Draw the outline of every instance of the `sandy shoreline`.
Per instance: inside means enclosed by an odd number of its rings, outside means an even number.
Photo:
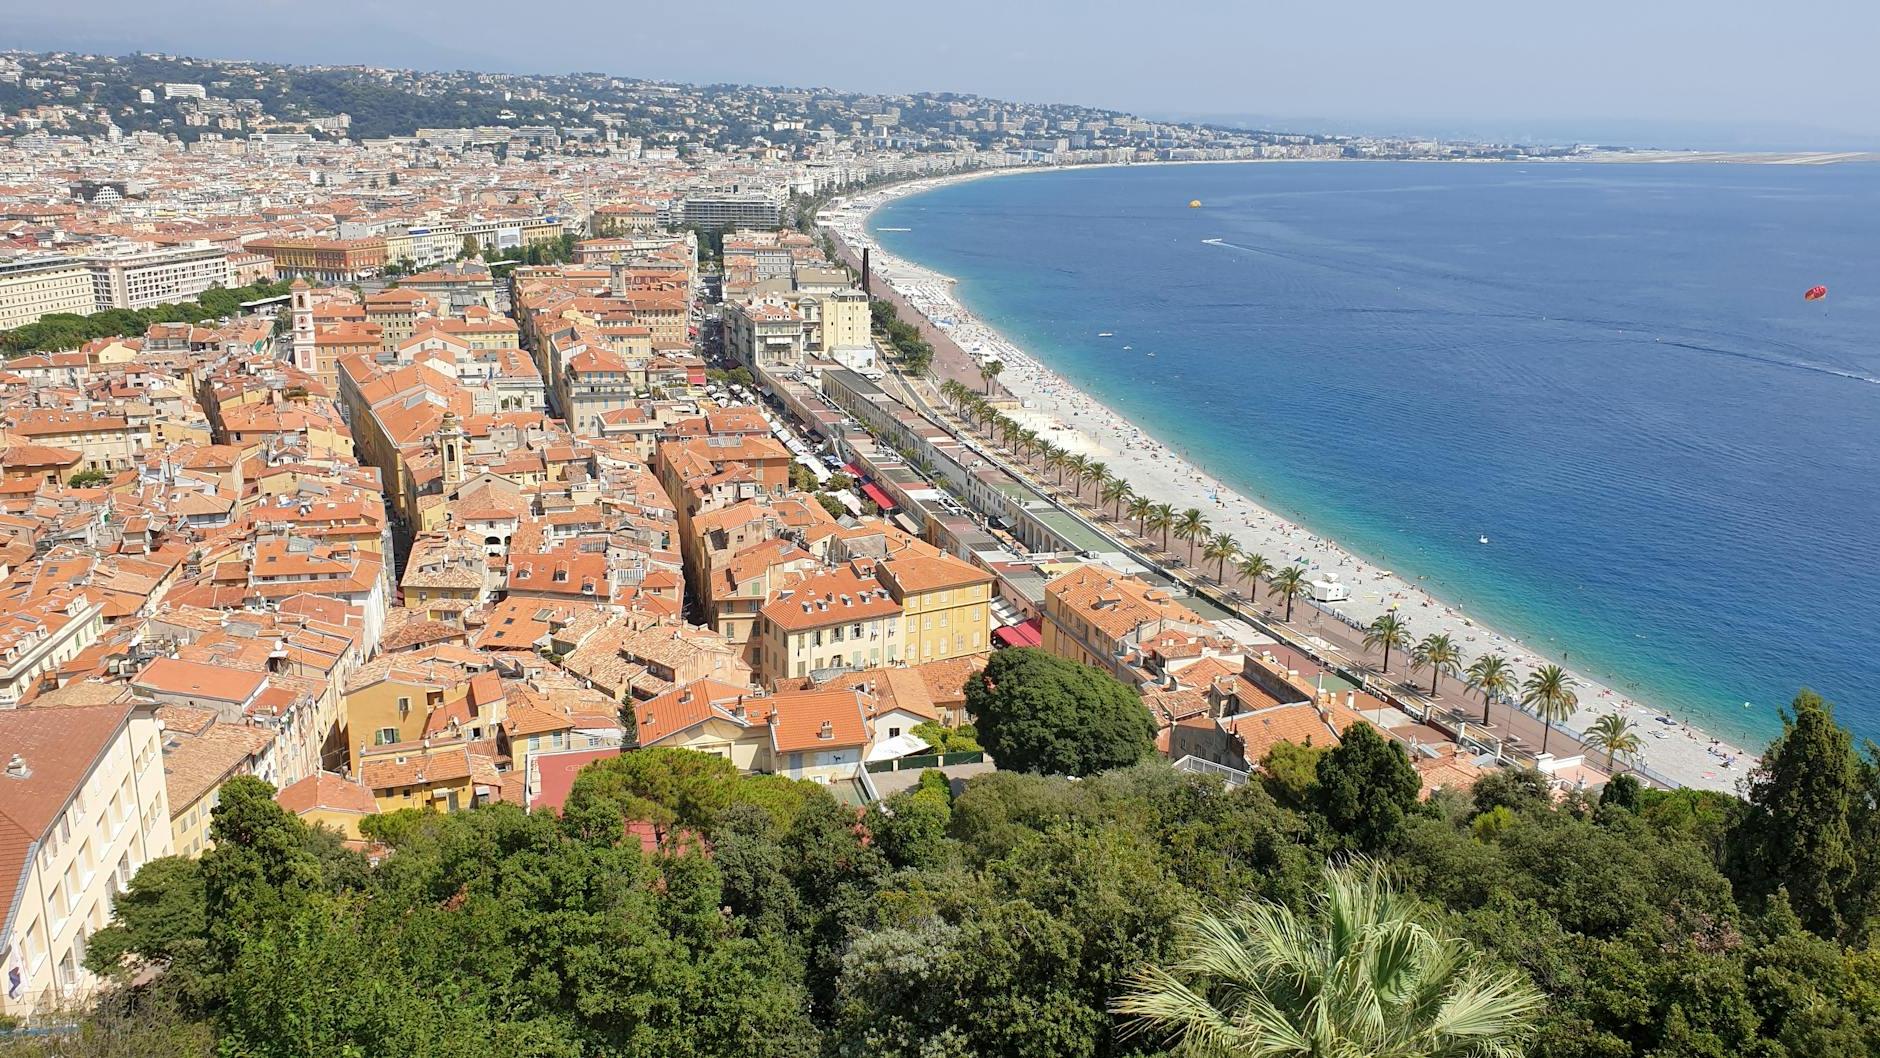
[[[1539,653],[1417,585],[1414,573],[1397,573],[1352,552],[1298,522],[1278,516],[1182,458],[1176,450],[1080,390],[973,315],[955,298],[951,278],[886,252],[866,231],[867,216],[885,203],[951,183],[1040,170],[1022,169],[973,172],[912,182],[854,196],[824,209],[823,220],[853,247],[871,246],[874,272],[974,356],[1001,360],[1006,367],[998,379],[1023,405],[1009,414],[1061,447],[1100,459],[1139,493],[1179,508],[1200,507],[1216,531],[1230,532],[1245,550],[1264,555],[1276,565],[1300,564],[1316,572],[1334,572],[1349,587],[1352,599],[1333,608],[1349,622],[1365,624],[1393,607],[1411,630],[1413,640],[1438,631],[1451,635],[1466,654],[1464,664],[1485,653],[1503,653],[1521,678],[1544,662]],[[1570,667],[1578,684],[1579,708],[1565,728],[1579,734],[1603,714],[1621,711],[1633,719],[1644,744],[1639,760],[1660,777],[1693,787],[1732,790],[1754,765],[1753,757],[1684,722],[1661,723],[1664,711],[1622,694]]]

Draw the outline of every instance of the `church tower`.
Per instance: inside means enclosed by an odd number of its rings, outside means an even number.
[[[446,411],[441,419],[436,439],[441,459],[443,488],[447,492],[461,484],[465,476],[465,437],[455,411]]]
[[[317,354],[315,340],[311,287],[304,278],[295,280],[291,287],[292,352],[294,365],[301,371],[314,375],[318,374]]]

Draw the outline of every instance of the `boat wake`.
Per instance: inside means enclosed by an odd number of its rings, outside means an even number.
[[[1729,357],[1770,366],[1842,378],[1866,383],[1880,385],[1880,379],[1863,373],[1804,361],[1787,359],[1681,341],[1671,340],[1661,344],[1698,352]]]

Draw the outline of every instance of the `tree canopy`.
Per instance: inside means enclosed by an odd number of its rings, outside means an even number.
[[[996,651],[983,671],[966,686],[966,708],[976,717],[979,742],[1002,768],[1081,776],[1135,763],[1154,750],[1154,726],[1138,694],[1103,671],[1053,656],[1036,647]]]
[[[1546,1002],[1523,1026],[1525,1053],[1540,1058],[1852,1058],[1880,1052],[1880,957],[1859,914],[1874,886],[1867,859],[1866,767],[1824,703],[1804,698],[1746,801],[1714,792],[1653,790],[1623,778],[1599,801],[1553,790],[1538,772],[1498,770],[1464,796],[1442,792],[1420,804],[1392,747],[1358,724],[1335,747],[1269,758],[1285,776],[1235,788],[1152,761],[1073,777],[1002,770],[954,784],[934,774],[866,809],[840,803],[825,787],[774,776],[734,776],[722,761],[683,751],[631,752],[581,775],[563,817],[496,804],[444,816],[407,811],[372,818],[365,831],[380,846],[374,863],[276,807],[265,784],[246,777],[225,785],[203,858],[146,863],[87,959],[119,982],[72,1038],[0,1040],[0,1055],[459,1055],[904,1056],[1132,1058],[1156,1052],[1164,1036],[1132,1034],[1118,1008],[1135,983],[1163,971],[1200,988],[1182,964],[1202,917],[1248,906],[1320,937],[1334,872],[1361,847],[1416,929],[1378,928],[1365,936],[1401,938],[1412,962],[1374,962],[1373,983],[1497,981],[1539,990]],[[1810,822],[1800,805],[1846,806],[1847,858],[1816,855],[1825,838],[1777,831]],[[1343,1019],[1359,994],[1320,955],[1368,950],[1345,944],[1302,962]],[[1483,1055],[1426,1032],[1385,1053]],[[979,693],[1039,678],[1021,651]],[[632,823],[655,819],[691,836],[649,847]],[[1420,1024],[1421,1009],[1393,1005],[1389,1025]],[[1370,1038],[1342,1019],[1325,1026],[1347,1038]]]

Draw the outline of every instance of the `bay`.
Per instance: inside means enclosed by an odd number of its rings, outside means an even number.
[[[1725,736],[1759,744],[1777,731],[1777,711],[1804,683],[1826,694],[1856,733],[1880,738],[1880,650],[1880,474],[1880,170],[1868,165],[1574,164],[1349,162],[1125,167],[1058,171],[963,182],[892,202],[870,220],[888,250],[959,279],[960,299],[1025,350],[1248,495],[1423,583],[1433,592],[1582,669]],[[1831,288],[1826,301],[1805,303],[1801,293],[1818,282]]]

